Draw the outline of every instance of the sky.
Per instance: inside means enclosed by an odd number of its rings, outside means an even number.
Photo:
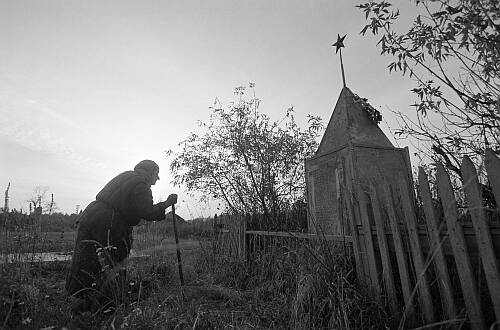
[[[307,114],[321,116],[327,124],[342,87],[339,59],[332,45],[339,35],[347,34],[343,51],[347,86],[382,112],[384,120],[380,125],[392,141],[388,128],[397,125],[389,110],[410,111],[412,81],[386,70],[389,59],[381,56],[374,37],[363,37],[359,33],[365,23],[364,14],[354,6],[363,1],[341,0],[167,0],[106,1],[100,0],[0,0],[0,188],[3,193],[10,181],[10,208],[27,209],[27,202],[36,186],[47,186],[61,212],[75,212],[76,205],[86,206],[109,180],[120,172],[132,169],[141,159],[151,159],[159,163],[161,180],[152,188],[155,201],[163,200],[171,193],[179,194],[178,213],[186,219],[217,214],[215,203],[200,203],[182,187],[173,187],[165,150],[177,150],[177,144],[198,128],[197,121],[207,121],[215,97],[226,105],[232,100],[234,87],[255,83],[255,95],[262,100],[260,110],[274,119],[280,118],[290,106],[294,106],[296,119],[305,126]],[[398,3],[403,18],[413,16],[415,9],[409,0]]]

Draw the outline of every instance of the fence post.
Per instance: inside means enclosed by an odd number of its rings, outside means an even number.
[[[492,187],[498,209],[500,210],[500,160],[491,149],[487,149],[486,152],[485,162],[486,168],[488,175],[488,179]]]
[[[367,210],[368,205],[366,199],[365,192],[363,191],[358,183],[355,188],[357,195],[358,202],[361,218],[363,225],[364,238],[365,240],[367,253],[368,257],[369,273],[372,285],[371,286],[377,296],[380,296],[380,288],[378,278],[378,271],[376,262],[375,249],[373,241],[372,232]]]
[[[358,280],[362,285],[366,283],[365,275],[366,276],[361,258],[361,250],[360,245],[356,218],[354,216],[354,205],[353,200],[354,196],[353,191],[353,173],[351,172],[352,166],[344,166],[345,172],[345,179],[346,183],[345,185],[347,192],[344,196],[344,200],[345,206],[347,210],[348,221],[350,226],[352,239],[354,258],[355,260],[356,272]],[[348,159],[345,161],[349,161],[349,157]]]
[[[488,224],[486,220],[482,203],[482,195],[475,167],[469,157],[465,156],[462,161],[461,171],[464,179],[464,187],[468,204],[468,209],[472,217],[472,221],[484,271],[495,313],[497,320],[500,320],[500,278],[498,262],[495,255],[491,233]]]
[[[434,255],[434,260],[439,280],[438,282],[443,300],[445,316],[449,319],[454,319],[456,315],[455,307],[454,303],[453,292],[446,262],[442,249],[440,237],[440,227],[438,221],[434,213],[430,189],[427,176],[422,167],[419,167],[419,171],[418,175],[419,179],[419,185],[425,216],[425,218],[430,238],[430,255]]]
[[[406,181],[402,175],[399,175],[398,180],[400,193],[408,235],[412,252],[412,258],[415,269],[417,284],[420,294],[419,296],[421,301],[426,321],[430,323],[434,321],[434,312],[433,305],[427,278],[427,269],[422,254],[421,246],[418,234],[417,221],[414,208],[412,204]]]
[[[394,280],[393,277],[393,271],[390,258],[390,255],[385,232],[384,223],[381,216],[380,206],[377,191],[375,187],[371,185],[371,199],[374,218],[376,227],[377,237],[381,258],[383,269],[383,276],[387,294],[389,299],[391,311],[396,314],[399,314]]]
[[[443,206],[445,220],[447,224],[447,228],[455,259],[462,289],[471,324],[473,328],[485,329],[485,325],[480,303],[476,282],[474,278],[467,247],[465,243],[462,226],[458,221],[458,212],[450,180],[442,164],[437,163],[437,180],[439,192]]]
[[[382,185],[384,196],[384,201],[389,219],[395,250],[403,296],[405,303],[404,315],[409,315],[411,320],[413,319],[413,314],[414,310],[413,305],[413,301],[411,293],[410,277],[406,260],[406,256],[401,233],[399,225],[394,208],[392,194],[388,183],[384,181]]]
[[[241,253],[240,257],[242,261],[246,260],[246,249],[247,245],[246,238],[246,220],[247,220],[246,216],[242,216],[241,219],[240,230],[241,230],[240,234],[240,238],[241,244],[240,243],[241,249]]]

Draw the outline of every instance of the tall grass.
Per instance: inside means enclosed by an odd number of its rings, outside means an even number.
[[[394,327],[397,323],[376,300],[357,285],[350,258],[338,247],[332,246],[324,240],[294,244],[286,242],[269,243],[260,250],[251,253],[246,261],[229,259],[212,248],[214,241],[204,237],[197,241],[182,241],[183,268],[186,287],[180,288],[173,241],[164,231],[164,224],[158,223],[135,229],[134,250],[144,257],[128,259],[127,284],[123,287],[117,286],[117,290],[126,290],[124,296],[113,300],[116,307],[106,313],[104,307],[99,314],[90,315],[79,321],[84,328],[113,328],[148,329],[182,328],[201,329],[238,328],[280,328],[309,329],[332,328],[355,329]],[[69,266],[69,262],[51,263],[19,263],[0,266],[0,327],[38,329],[50,326],[60,328],[71,324],[70,305],[71,299],[66,296],[64,282]]]
[[[57,323],[64,319],[67,314],[67,305],[60,303],[65,300],[64,281],[67,270],[67,262],[58,262],[44,263],[40,262],[38,257],[41,252],[58,251],[70,251],[74,243],[74,233],[62,232],[40,232],[39,221],[29,221],[20,226],[13,226],[12,222],[2,228],[0,243],[0,328],[41,328],[46,322]]]
[[[381,328],[394,325],[396,320],[386,312],[385,306],[383,306],[357,285],[350,258],[344,254],[340,247],[331,246],[328,241],[303,242],[294,248],[290,248],[293,244],[275,241],[258,251],[247,261],[232,261],[220,256],[214,255],[206,247],[200,255],[199,271],[207,278],[206,282],[221,285],[242,292],[252,306],[260,306],[259,311],[251,316],[256,326],[303,329],[334,328],[350,329],[369,328]]]

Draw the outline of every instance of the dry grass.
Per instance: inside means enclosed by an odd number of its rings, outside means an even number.
[[[64,280],[69,266],[69,262],[0,265],[0,326],[16,329],[38,329],[46,327],[60,328],[69,325],[90,328],[171,329],[214,329],[225,328],[254,329],[284,328],[305,329],[336,328],[351,329],[392,327],[396,324],[380,305],[357,287],[350,262],[343,254],[321,243],[314,245],[301,245],[293,250],[280,246],[274,246],[261,253],[256,253],[247,261],[235,261],[214,253],[209,241],[184,241],[182,254],[186,287],[181,290],[172,240],[144,231],[136,237],[134,248],[146,257],[133,258],[128,261],[128,291],[125,301],[114,310],[96,315],[89,315],[78,322],[71,319],[69,309],[70,299],[65,295]]]
[[[328,328],[357,329],[394,327],[398,322],[385,312],[385,308],[358,288],[352,274],[350,262],[341,254],[330,254],[331,250],[320,247],[302,246],[293,251],[283,248],[274,248],[258,254],[248,261],[235,261],[211,253],[206,241],[200,250],[189,258],[185,267],[189,284],[182,293],[174,284],[177,280],[175,263],[171,264],[172,286],[170,290],[160,290],[148,300],[138,304],[135,310],[123,318],[126,325],[131,328],[196,328],[200,329],[217,328],[267,329],[272,328],[317,329]]]
[[[0,254],[21,253],[48,252],[64,252],[71,251],[73,248],[76,235],[76,232],[40,232],[36,230],[26,230],[24,231],[11,232],[11,231],[1,233],[0,244]]]

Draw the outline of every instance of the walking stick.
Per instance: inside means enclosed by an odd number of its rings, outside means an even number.
[[[175,239],[176,245],[176,251],[177,255],[178,267],[179,274],[181,286],[182,288],[184,285],[184,281],[183,277],[182,264],[180,251],[178,235],[176,223],[175,206],[175,204],[172,204],[172,210],[173,226]]]

